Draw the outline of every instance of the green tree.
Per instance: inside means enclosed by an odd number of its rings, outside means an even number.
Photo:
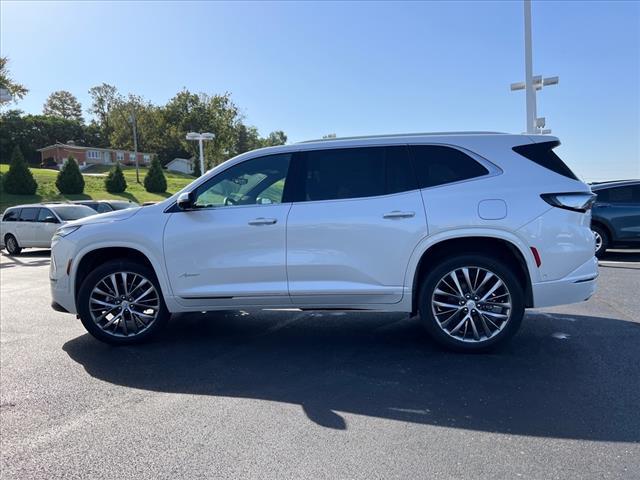
[[[15,146],[19,146],[27,162],[33,164],[40,164],[41,156],[37,149],[54,144],[58,141],[63,142],[73,140],[79,145],[95,146],[87,142],[85,127],[77,121],[42,115],[24,115],[20,110],[11,110],[0,113],[0,157],[3,162],[7,162]]]
[[[256,127],[248,127],[241,122],[239,122],[236,127],[236,135],[235,154],[238,155],[261,147],[264,144],[260,138]]]
[[[21,99],[28,93],[28,89],[21,84],[17,83],[11,78],[8,66],[8,57],[0,56],[0,88],[6,89],[13,100],[17,99]],[[5,101],[0,101],[0,103],[5,103],[11,100],[3,100]]]
[[[67,194],[83,194],[85,182],[78,165],[74,158],[70,156],[64,163],[56,179],[56,186],[60,193]]]
[[[113,193],[121,193],[125,191],[127,187],[126,179],[125,178],[121,167],[119,163],[115,163],[117,164],[110,170],[105,180],[105,187],[108,192]]]
[[[52,116],[70,120],[75,120],[80,123],[84,123],[81,104],[73,94],[64,90],[60,90],[50,94],[43,107],[43,114],[47,116]]]
[[[10,167],[7,173],[4,175],[2,183],[3,189],[6,193],[25,195],[31,195],[35,194],[37,187],[37,183],[34,178],[25,161],[20,149],[17,145],[13,151]]]
[[[98,146],[108,146],[109,139],[112,132],[112,127],[110,121],[111,111],[114,106],[121,98],[116,87],[105,82],[100,85],[90,88],[88,92],[92,100],[91,106],[89,107],[88,112],[95,117],[95,123],[98,127],[101,133],[100,138],[106,143]]]
[[[198,178],[203,175],[202,174],[199,159],[195,158],[197,157],[192,157],[191,162],[192,160],[193,166],[193,170],[192,175]]]
[[[144,186],[147,191],[153,193],[162,193],[166,192],[167,188],[167,184],[166,179],[160,162],[155,156],[151,162],[150,167],[144,179]]]
[[[270,133],[266,139],[264,139],[263,144],[266,146],[273,146],[282,145],[286,144],[287,140],[287,135],[283,131],[279,130],[278,131],[274,131]]]

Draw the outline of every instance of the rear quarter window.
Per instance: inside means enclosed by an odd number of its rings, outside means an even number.
[[[5,213],[2,219],[3,222],[12,221],[18,221],[19,217],[20,209],[15,209],[5,212]]]
[[[420,188],[427,188],[475,178],[486,175],[490,172],[485,167],[465,153],[452,147],[437,145],[415,145],[410,147],[413,162]]]
[[[533,162],[545,168],[568,178],[578,180],[577,176],[570,169],[552,149],[560,145],[560,141],[550,141],[548,142],[534,143],[513,147],[513,151]]]

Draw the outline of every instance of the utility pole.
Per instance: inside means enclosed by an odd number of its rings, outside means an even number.
[[[136,172],[136,179],[137,183],[140,183],[139,170],[138,154],[137,135],[137,127],[136,122],[135,109],[132,109],[131,118],[132,125],[133,131],[134,153]]]
[[[520,90],[524,89],[526,92],[526,134],[542,134],[551,133],[551,130],[545,130],[546,118],[537,118],[536,91],[541,90],[543,86],[554,85],[559,84],[559,76],[545,78],[533,75],[532,54],[532,32],[531,9],[531,0],[523,0],[524,12],[525,76],[525,82],[512,83],[510,87],[511,91]]]

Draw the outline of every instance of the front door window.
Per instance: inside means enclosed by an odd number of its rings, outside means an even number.
[[[194,205],[195,208],[212,208],[239,205],[274,204],[282,203],[286,178],[290,161],[291,154],[279,154],[253,159],[231,167],[196,189]]]

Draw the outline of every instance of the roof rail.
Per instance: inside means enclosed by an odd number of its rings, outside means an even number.
[[[506,135],[507,133],[503,132],[489,131],[451,131],[447,132],[435,132],[413,133],[385,134],[357,136],[339,137],[335,137],[316,139],[301,141],[296,143],[301,143],[324,142],[342,140],[367,139],[380,138],[416,137],[425,136],[435,136],[458,135],[471,135],[494,134]]]

